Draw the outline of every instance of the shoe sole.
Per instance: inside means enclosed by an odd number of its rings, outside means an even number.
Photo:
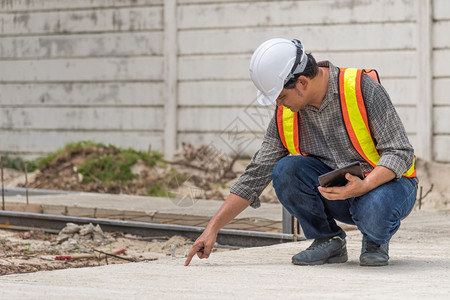
[[[348,261],[348,256],[346,252],[343,256],[342,254],[339,255],[327,258],[327,259],[310,262],[298,261],[294,261],[294,258],[292,261],[293,264],[298,265],[322,265],[327,263],[331,264],[338,263],[344,263]]]
[[[360,261],[360,266],[372,267],[383,266],[387,266],[389,264],[388,261],[374,262],[364,262]]]

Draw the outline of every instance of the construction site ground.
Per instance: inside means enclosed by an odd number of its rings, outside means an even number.
[[[306,241],[215,253],[207,260],[194,259],[188,267],[183,266],[185,259],[184,254],[189,245],[180,248],[174,257],[164,256],[152,261],[84,268],[49,271],[9,275],[0,277],[0,298],[5,299],[188,299],[370,299],[448,299],[450,295],[450,212],[426,211],[415,210],[403,223],[399,231],[390,242],[390,265],[385,267],[359,267],[361,236],[357,230],[348,230],[347,244],[349,255],[349,262],[342,264],[330,264],[318,266],[296,266],[291,264],[291,256],[308,247],[311,241]]]
[[[311,241],[295,242],[265,247],[236,249],[218,247],[208,260],[194,259],[189,267],[184,267],[185,255],[193,242],[180,237],[157,239],[148,239],[117,233],[103,233],[100,243],[91,232],[92,242],[83,249],[78,246],[86,244],[86,236],[78,233],[63,242],[61,236],[51,235],[36,231],[14,232],[0,230],[0,258],[1,274],[11,274],[0,277],[0,299],[117,299],[125,297],[131,299],[170,299],[177,298],[206,299],[240,298],[333,299],[366,298],[399,299],[450,299],[450,188],[448,177],[450,166],[418,160],[419,186],[418,200],[414,209],[390,243],[390,266],[377,268],[359,267],[361,235],[353,226],[343,226],[348,235],[349,261],[344,264],[303,267],[291,265],[291,256],[308,247]],[[6,198],[6,210],[40,212],[49,214],[118,219],[147,222],[199,226],[205,226],[223,201],[196,199],[198,188],[202,190],[200,197],[216,195],[217,190],[206,188],[201,177],[190,177],[173,192],[180,197],[164,198],[118,194],[80,193],[42,195],[38,196],[31,193],[29,198],[9,194]],[[274,192],[269,187],[263,194],[262,206],[258,209],[249,208],[229,224],[226,228],[281,232],[281,205],[274,200]],[[243,165],[228,163],[218,169],[217,177],[221,179],[231,165],[238,175],[243,169]],[[84,253],[97,255],[89,258],[55,261],[56,255],[75,255]],[[126,248],[126,254],[121,254],[121,258],[106,257],[98,251],[109,253]],[[77,182],[76,168],[68,164],[69,175]],[[227,186],[215,185],[221,193],[226,193]],[[17,181],[19,175],[11,177],[9,183]]]

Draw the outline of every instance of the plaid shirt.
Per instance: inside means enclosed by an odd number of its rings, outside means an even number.
[[[327,61],[318,64],[322,67],[329,67],[330,71],[327,93],[319,109],[312,106],[307,106],[300,112],[301,116],[299,120],[300,150],[317,158],[332,169],[336,169],[357,160],[361,162],[364,173],[372,171],[373,167],[364,160],[354,148],[348,136],[344,123],[340,106],[338,79],[338,68]],[[378,164],[392,170],[398,179],[412,166],[414,154],[414,150],[409,142],[403,125],[385,89],[378,83],[365,74],[362,81],[362,86],[369,124],[376,146],[381,156]],[[255,208],[260,206],[259,196],[271,180],[272,171],[278,161],[289,154],[281,142],[277,128],[275,115],[271,120],[261,146],[252,159],[245,171],[231,187],[230,192],[246,199],[251,202],[251,206]]]

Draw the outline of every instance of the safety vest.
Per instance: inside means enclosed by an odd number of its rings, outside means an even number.
[[[375,70],[344,68],[340,68],[339,77],[339,88],[341,111],[348,135],[352,144],[355,149],[368,163],[374,167],[378,164],[380,157],[369,128],[368,119],[361,88],[361,81],[363,74],[367,74],[378,82],[380,82],[378,74]],[[299,145],[299,133],[298,131],[299,113],[295,113],[283,106],[277,106],[276,118],[279,135],[284,147],[293,155],[307,155],[307,153],[302,152]],[[416,177],[415,162],[415,156],[410,169],[402,175],[406,177]]]

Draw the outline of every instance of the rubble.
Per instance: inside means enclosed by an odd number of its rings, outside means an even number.
[[[78,251],[81,252],[92,252],[92,248],[112,243],[115,239],[107,238],[99,225],[95,226],[91,223],[82,226],[75,224],[71,223],[67,223],[65,227],[60,231],[56,240],[58,244],[55,249],[68,252]]]

